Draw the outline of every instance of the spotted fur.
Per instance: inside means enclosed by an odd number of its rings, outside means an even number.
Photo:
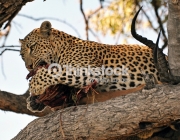
[[[98,81],[96,88],[97,92],[98,91],[104,92],[112,90],[125,90],[133,88],[145,83],[143,79],[142,71],[149,74],[152,74],[158,82],[158,73],[153,63],[153,56],[152,49],[146,46],[136,45],[113,45],[103,44],[91,41],[83,40],[58,30],[51,28],[51,24],[48,20],[42,23],[40,28],[35,29],[27,35],[24,39],[20,39],[21,45],[21,54],[27,68],[30,71],[36,68],[41,62],[45,62],[49,64],[56,63],[62,65],[70,65],[75,68],[79,67],[88,68],[89,65],[92,68],[101,68],[102,64],[106,68],[128,68],[127,74],[114,75],[101,75],[97,76],[89,75],[84,75],[80,76],[74,75],[68,75],[65,69],[62,70],[61,74],[56,77],[53,76],[54,72],[49,73],[48,69],[42,68],[37,71],[36,75],[34,75],[30,82],[30,92],[35,95],[39,95],[44,93],[45,89],[51,85],[62,84],[76,87],[81,88],[91,83],[92,79]],[[109,82],[101,80],[106,78]],[[112,80],[117,79],[114,81]]]

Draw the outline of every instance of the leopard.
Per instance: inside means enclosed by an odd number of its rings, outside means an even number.
[[[43,103],[38,104],[38,110],[36,104],[36,109],[32,108],[31,104],[32,100],[36,100],[36,97],[45,93],[46,89],[51,86],[60,84],[65,85],[70,87],[74,87],[82,89],[87,89],[91,86],[95,85],[94,89],[98,92],[118,91],[122,91],[132,89],[145,84],[145,80],[144,75],[149,74],[157,83],[161,82],[159,74],[157,65],[158,65],[157,59],[160,57],[164,57],[164,55],[159,55],[162,51],[157,47],[157,45],[150,40],[137,34],[135,28],[135,23],[138,15],[141,9],[140,8],[132,20],[131,31],[132,36],[137,40],[145,45],[131,44],[109,45],[87,40],[83,40],[59,30],[52,28],[50,21],[44,21],[39,28],[33,30],[23,39],[19,39],[21,46],[20,54],[24,62],[27,69],[30,73],[28,74],[27,79],[32,77],[29,83],[29,90],[31,94],[27,100],[27,108],[33,112],[41,112],[45,107]],[[151,137],[154,132],[157,132],[153,130],[151,131],[147,132],[145,131],[137,136],[144,138]],[[69,73],[67,66],[71,66],[76,73]],[[76,72],[82,68],[81,74]],[[92,70],[88,74],[89,67]],[[156,131],[162,130],[161,128]],[[117,73],[119,74],[115,73],[115,69]],[[113,70],[113,74],[111,70]]]
[[[128,44],[112,45],[99,43],[94,41],[84,40],[81,39],[56,29],[54,29],[49,21],[44,21],[39,28],[33,30],[23,39],[19,39],[21,46],[20,54],[25,63],[26,68],[33,73],[33,77],[31,79],[29,83],[29,90],[32,95],[40,95],[44,93],[47,88],[53,85],[61,84],[82,89],[94,85],[97,92],[104,92],[122,90],[126,90],[134,88],[140,85],[145,84],[142,73],[152,74],[157,81],[159,81],[159,77],[158,72],[154,64],[153,57],[153,48],[155,44],[153,42],[146,39],[145,44],[149,44],[147,46],[143,45],[134,44],[130,45]],[[137,35],[135,28],[135,23],[138,13],[138,11],[133,19],[132,26],[132,34]],[[66,66],[69,66],[77,71],[76,72],[69,73]],[[76,73],[80,69],[83,68],[80,74]]]

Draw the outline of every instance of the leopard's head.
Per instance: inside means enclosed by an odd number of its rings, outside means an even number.
[[[21,49],[20,53],[22,57],[22,58],[25,62],[25,64],[26,68],[30,71],[39,66],[40,65],[48,64],[53,63],[55,58],[54,51],[54,47],[52,43],[51,42],[53,41],[54,37],[52,33],[51,23],[49,21],[45,21],[41,24],[40,28],[37,28],[32,31],[23,39],[19,39],[19,40],[21,44]]]

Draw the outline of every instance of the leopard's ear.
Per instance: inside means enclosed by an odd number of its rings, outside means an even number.
[[[49,21],[45,21],[41,24],[40,29],[40,34],[44,37],[49,37],[51,34],[51,23]]]
[[[23,39],[19,39],[19,41],[22,45],[24,42],[24,40]]]

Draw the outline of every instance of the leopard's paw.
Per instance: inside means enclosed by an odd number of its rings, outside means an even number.
[[[31,111],[32,112],[41,112],[45,109],[46,105],[45,105],[37,100],[38,96],[31,96],[31,95],[27,98],[26,103],[27,101],[27,109]]]

